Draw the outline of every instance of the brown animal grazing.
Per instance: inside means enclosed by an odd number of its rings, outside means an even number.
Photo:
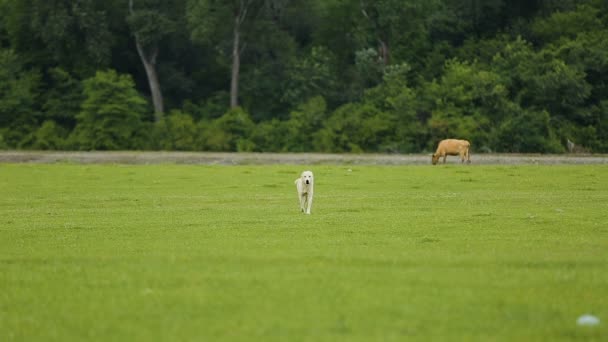
[[[440,141],[436,151],[432,156],[432,163],[433,165],[437,164],[439,158],[443,157],[443,163],[445,164],[448,155],[458,155],[461,157],[461,161],[463,164],[466,158],[467,163],[470,163],[470,156],[469,151],[470,145],[469,141],[465,140],[451,139],[447,139]]]

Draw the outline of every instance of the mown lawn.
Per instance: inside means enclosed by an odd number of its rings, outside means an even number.
[[[608,336],[608,166],[312,166],[317,181],[312,216],[299,214],[294,182],[302,166],[58,165],[1,164],[0,169],[0,341],[430,341],[517,341],[606,340]],[[576,318],[585,313],[595,314],[602,322],[596,327],[577,327]]]

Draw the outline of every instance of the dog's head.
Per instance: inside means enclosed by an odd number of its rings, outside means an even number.
[[[309,185],[309,184],[313,184],[313,178],[314,180],[313,173],[310,171],[305,171],[301,173],[301,178],[304,184]]]

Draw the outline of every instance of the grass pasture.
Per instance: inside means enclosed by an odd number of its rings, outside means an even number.
[[[296,165],[240,166],[160,165],[0,164],[0,341],[389,341],[483,341],[496,340],[515,341],[606,340],[608,336],[608,166],[523,166],[368,166],[322,165],[311,167],[316,177],[312,216],[300,215],[293,181],[304,168]],[[602,319],[596,327],[577,327],[576,318],[588,312]]]

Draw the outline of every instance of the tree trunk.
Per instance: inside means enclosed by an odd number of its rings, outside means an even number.
[[[148,60],[142,50],[139,43],[136,43],[138,52],[139,52],[147,77],[151,93],[154,109],[154,114],[155,122],[162,120],[164,111],[164,105],[163,98],[156,68],[156,59],[158,51],[155,48]]]
[[[385,40],[381,38],[381,34],[379,30],[376,22],[370,17],[365,9],[366,5],[364,1],[360,0],[360,5],[361,11],[364,17],[369,20],[376,31],[377,39],[379,43],[378,48],[378,56],[379,60],[384,66],[388,66],[390,62],[390,56],[388,40],[389,39]]]
[[[134,33],[136,48],[145,70],[151,93],[154,109],[154,114],[155,122],[162,120],[164,111],[164,106],[162,93],[156,69],[156,62],[158,53],[158,49],[156,46],[148,56],[140,42],[139,36],[135,33]],[[129,11],[132,16],[133,14],[133,0],[129,0]]]
[[[238,15],[235,20],[235,25],[233,35],[232,63],[231,87],[230,94],[230,107],[234,108],[238,106],[239,79],[240,67],[240,19]]]
[[[381,39],[377,39],[379,40],[379,56],[384,66],[388,66],[390,62],[390,56],[389,47],[387,43]]]

